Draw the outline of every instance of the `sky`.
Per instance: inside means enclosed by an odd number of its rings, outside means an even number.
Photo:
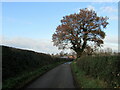
[[[2,37],[2,44],[5,45],[18,48],[31,50],[39,52],[47,53],[51,54],[54,53],[58,53],[62,50],[58,50],[58,48],[54,46],[53,47],[52,39],[52,35],[55,31],[57,27],[57,26],[61,24],[60,21],[63,17],[64,16],[76,13],[78,13],[80,8],[81,9],[86,8],[95,10],[99,17],[100,16],[105,16],[109,17],[109,21],[108,19],[109,24],[105,30],[104,30],[106,33],[106,37],[104,41],[104,48],[112,48],[114,52],[118,50],[118,3],[116,2],[2,2],[0,5],[2,5],[2,33],[0,33],[0,34]],[[70,50],[66,51],[69,52],[69,51]],[[0,18],[1,20],[1,15]]]

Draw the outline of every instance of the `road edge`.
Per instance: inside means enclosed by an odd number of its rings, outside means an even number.
[[[73,78],[73,81],[75,88],[79,88],[80,90],[80,87],[77,80],[75,73],[73,70],[72,66],[72,62],[70,65]]]

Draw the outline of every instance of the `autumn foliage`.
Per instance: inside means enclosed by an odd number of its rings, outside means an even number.
[[[52,39],[54,43],[54,45],[59,47],[59,49],[63,49],[68,48],[72,49],[77,53],[77,57],[79,57],[83,54],[82,53],[86,47],[90,46],[90,42],[94,42],[95,47],[96,46],[100,46],[104,43],[103,40],[105,37],[105,32],[103,31],[106,27],[108,24],[107,20],[109,19],[106,17],[101,17],[97,16],[97,13],[96,12],[92,10],[88,10],[87,8],[83,9],[80,9],[80,12],[77,14],[78,13],[72,14],[68,16],[63,17],[63,19],[61,21],[61,25],[60,25],[56,28],[56,32],[53,35]]]

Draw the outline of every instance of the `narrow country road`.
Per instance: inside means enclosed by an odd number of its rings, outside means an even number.
[[[36,80],[27,86],[26,89],[29,88],[75,88],[74,84],[73,83],[73,79],[71,71],[70,64],[68,61],[67,63],[65,63],[61,65],[60,65],[57,67],[47,72],[47,73],[40,77]]]

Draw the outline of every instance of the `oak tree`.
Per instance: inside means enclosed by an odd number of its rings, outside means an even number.
[[[104,37],[105,39],[105,34],[104,30],[108,24],[107,19],[108,21],[108,17],[106,17],[98,16],[96,12],[94,10],[90,10],[86,8],[84,9],[80,9],[80,12],[79,13],[75,13],[70,15],[64,16],[62,20],[61,21],[61,25],[60,25],[57,27],[55,32],[52,37],[52,42],[53,40],[54,45],[59,47],[59,49],[63,49],[68,48],[73,49],[77,54],[77,58],[79,58],[82,54],[85,48],[88,47],[90,42],[92,42],[96,45],[100,47],[104,42],[103,41]]]

